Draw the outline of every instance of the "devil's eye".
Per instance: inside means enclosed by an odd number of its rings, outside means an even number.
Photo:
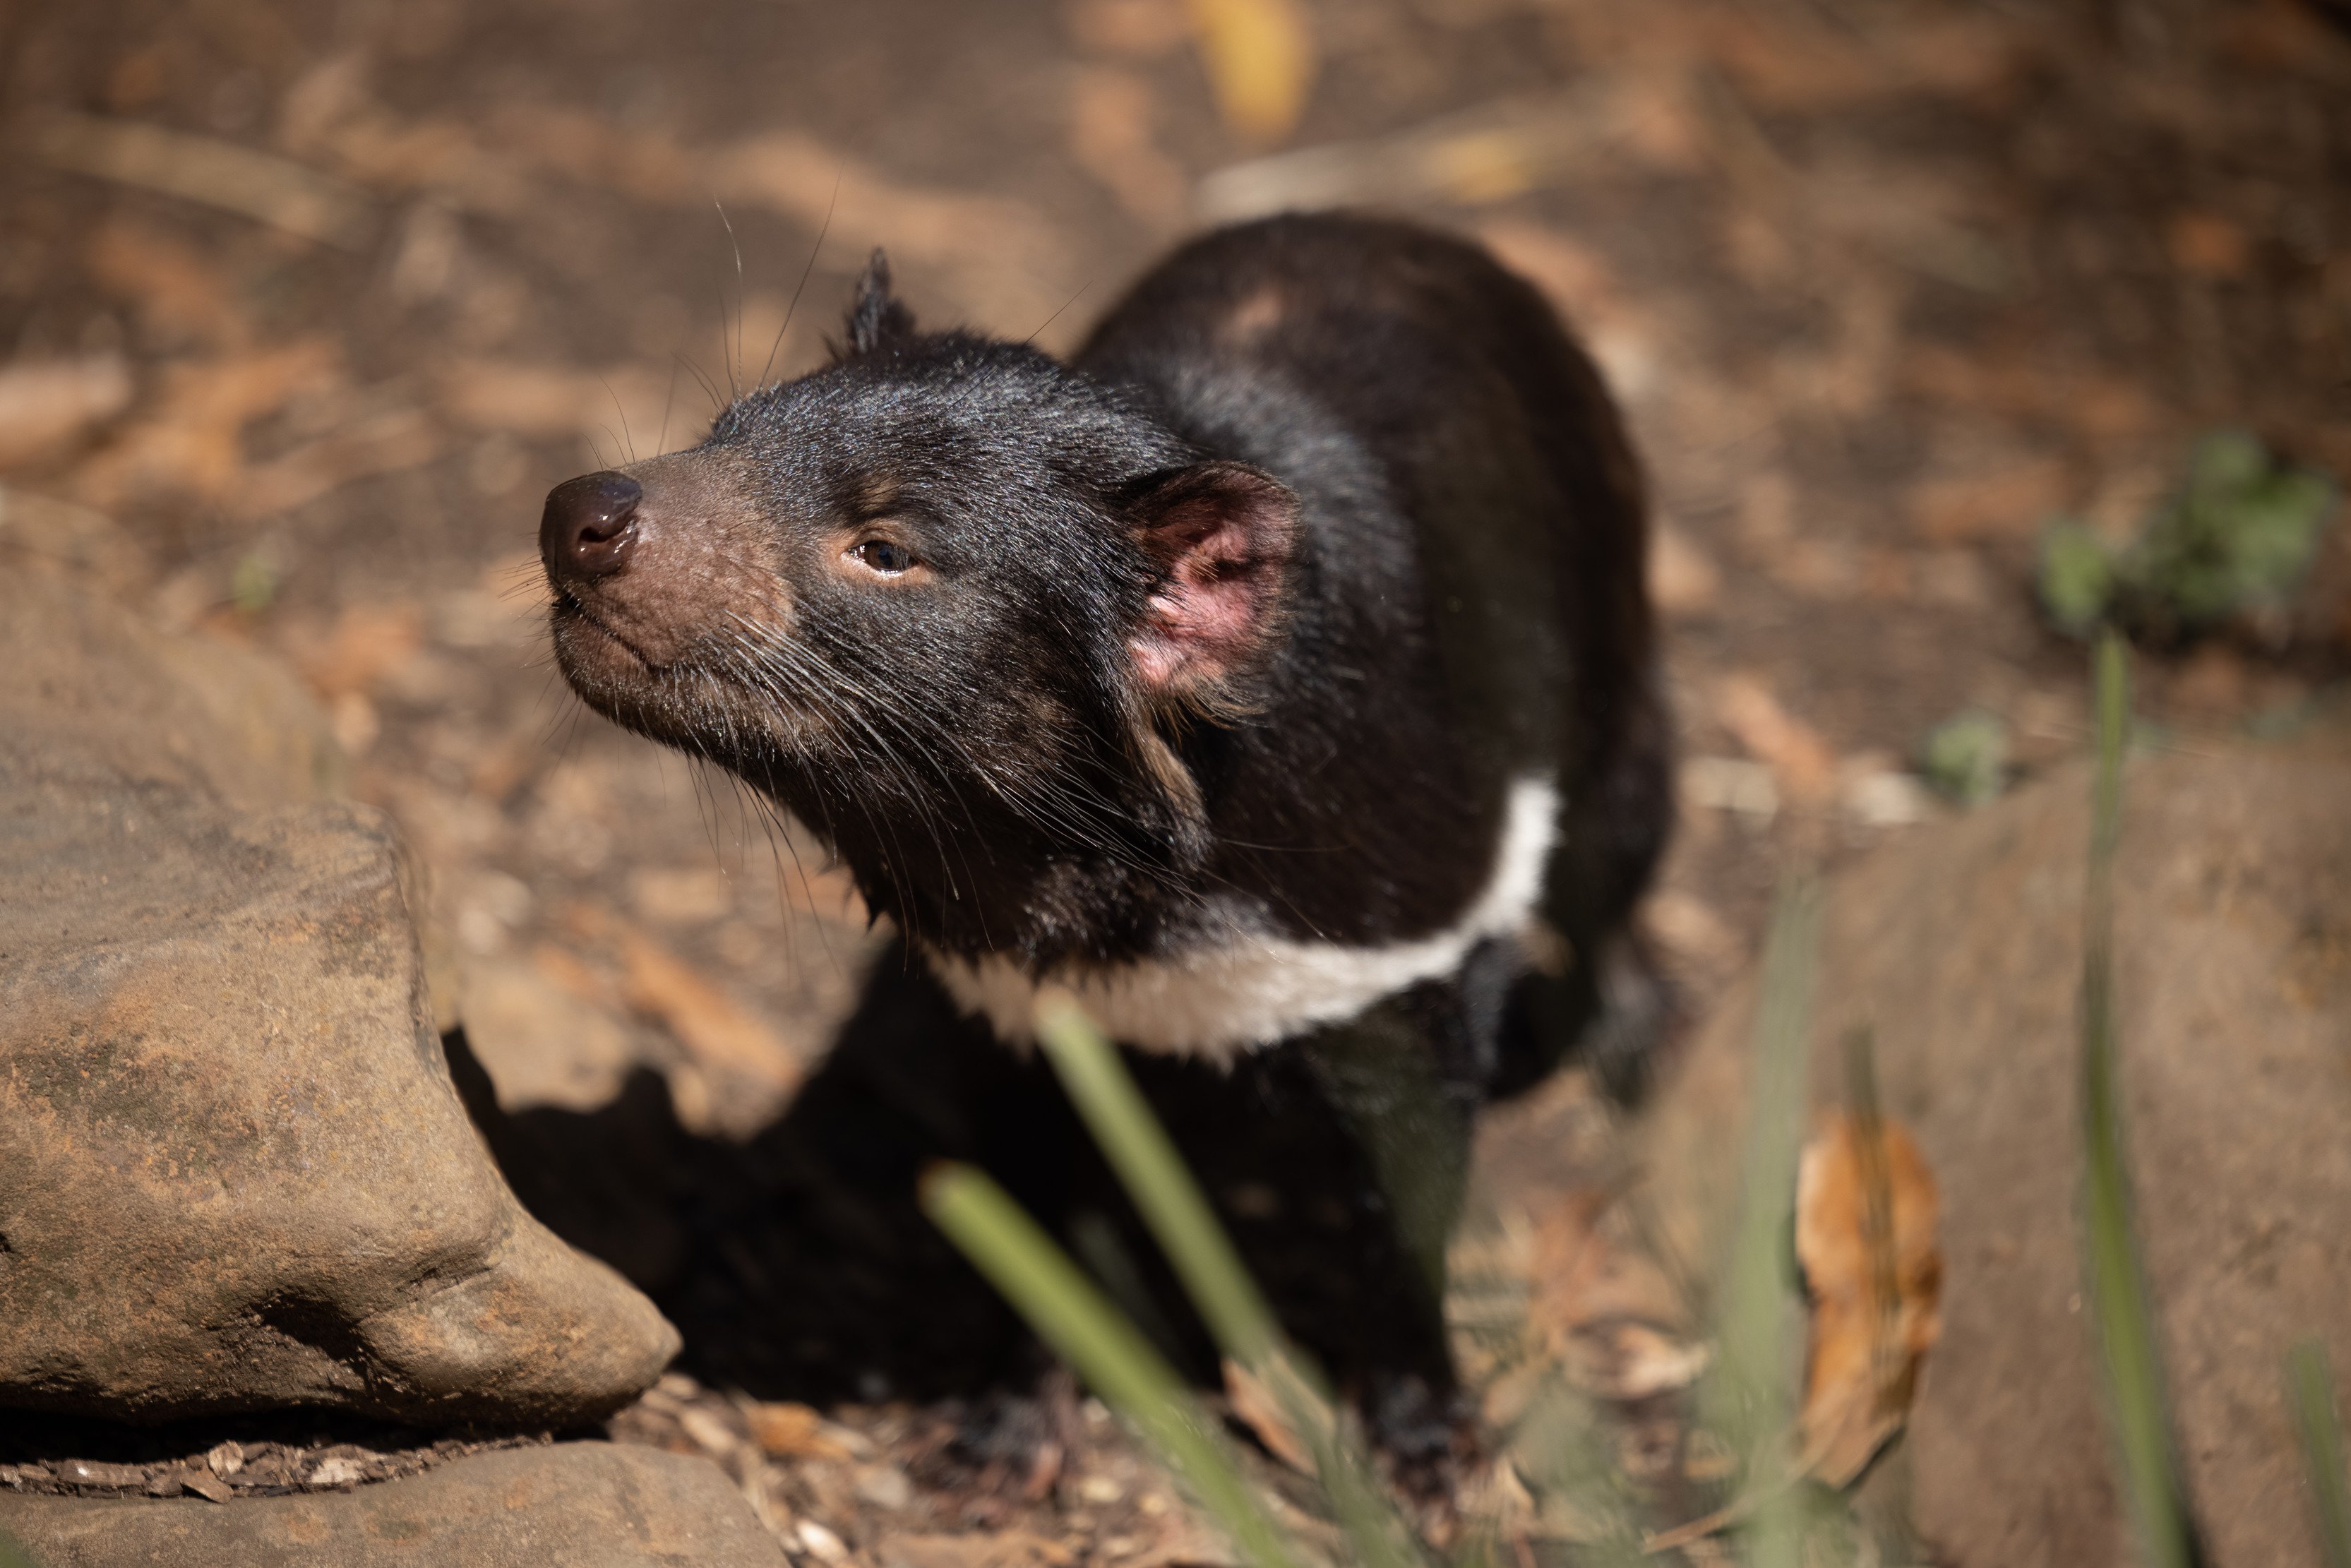
[[[918,563],[914,554],[904,546],[893,541],[876,538],[862,542],[850,552],[854,559],[870,570],[881,575],[894,576],[906,572]]]

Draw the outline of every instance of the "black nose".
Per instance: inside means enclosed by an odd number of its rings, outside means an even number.
[[[553,575],[606,576],[624,569],[637,539],[635,514],[644,494],[637,480],[617,472],[604,471],[576,477],[553,488],[547,499],[539,535],[543,561]]]

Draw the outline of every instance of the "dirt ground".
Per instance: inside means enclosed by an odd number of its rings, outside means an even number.
[[[802,1146],[779,1134],[881,950],[843,877],[730,789],[581,714],[547,662],[534,541],[540,497],[565,476],[694,440],[727,391],[813,366],[869,249],[886,245],[915,313],[1065,348],[1158,249],[1208,218],[1335,201],[1386,206],[1479,235],[1552,295],[1588,340],[1628,411],[1652,478],[1684,810],[1647,921],[1686,1016],[1696,1017],[1753,952],[1771,887],[1791,863],[1836,862],[1943,810],[1912,772],[1922,736],[1970,706],[2001,716],[2021,775],[2080,747],[2085,656],[2039,621],[2029,584],[2035,538],[2053,513],[2127,529],[2205,430],[2238,424],[2339,476],[2351,470],[2351,41],[2342,13],[2297,0],[1964,5],[1922,0],[1306,0],[1300,103],[1217,54],[1238,8],[1155,0],[842,5],[633,0],[17,2],[0,15],[0,536],[12,550],[74,554],[159,621],[282,650],[329,705],[360,795],[398,818],[429,873],[449,1007],[511,1116],[499,1148],[527,1201],[649,1287],[688,1334],[687,1370],[711,1386],[835,1406],[773,1506],[794,1551],[831,1563],[875,1510],[915,1509],[928,1530],[1026,1523],[1019,1556],[1137,1559],[1167,1502],[1131,1469],[1059,1484],[1037,1456],[1081,1449],[1086,1416],[1067,1396],[1002,1418],[826,1333],[951,1262],[917,1239],[905,1274],[819,1285],[824,1258],[769,1234]],[[2141,706],[2185,743],[2290,711],[2351,669],[2351,585],[2339,534],[2293,624],[2147,662]],[[743,1407],[684,1379],[632,1418],[659,1440],[695,1441],[686,1409],[747,1431]],[[943,1360],[1000,1369],[1004,1322],[981,1302],[918,1329],[953,1342]]]

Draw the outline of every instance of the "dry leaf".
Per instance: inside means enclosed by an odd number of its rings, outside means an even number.
[[[664,378],[631,366],[616,365],[599,371],[550,364],[469,358],[456,362],[439,377],[438,392],[453,418],[468,427],[502,431],[529,439],[564,439],[608,433],[620,444],[649,448],[664,432],[665,408],[674,403],[674,389]]]
[[[691,966],[640,932],[622,928],[618,939],[625,967],[624,994],[629,1005],[664,1023],[704,1070],[753,1079],[777,1093],[797,1086],[805,1070],[799,1057],[779,1034]]]
[[[806,135],[777,131],[715,150],[706,159],[705,179],[725,200],[755,203],[814,227],[831,214],[835,233],[884,242],[893,258],[946,263],[968,262],[977,247],[1003,266],[1051,271],[1066,264],[1067,246],[1030,208],[1008,199],[946,189],[903,184]]]
[[[423,614],[416,602],[402,601],[374,602],[360,601],[345,607],[325,636],[298,640],[291,651],[299,669],[316,692],[329,700],[352,693],[364,693],[417,653],[423,643]]]
[[[373,224],[370,206],[362,192],[305,165],[225,141],[141,121],[70,114],[57,116],[40,131],[37,143],[46,159],[60,167],[183,198],[252,217],[295,235],[353,250],[364,246]]]
[[[84,252],[93,279],[108,291],[133,301],[143,322],[164,334],[223,347],[241,347],[251,336],[250,324],[216,266],[198,249],[160,230],[118,218],[100,225]]]
[[[245,426],[277,412],[298,396],[329,394],[340,381],[339,349],[330,340],[319,338],[216,359],[167,366],[156,403],[83,467],[77,482],[83,498],[103,509],[154,490],[180,490],[211,501],[232,505],[247,473],[243,446]]]
[[[1302,1474],[1312,1476],[1317,1472],[1311,1452],[1283,1411],[1279,1401],[1259,1378],[1237,1363],[1228,1358],[1223,1364],[1223,1378],[1232,1411],[1279,1460]]]
[[[1024,1531],[1010,1531],[961,1534],[902,1532],[883,1536],[874,1552],[883,1568],[1062,1568],[1074,1560],[1070,1547]]]
[[[1743,674],[1728,676],[1717,687],[1716,715],[1756,758],[1770,768],[1781,790],[1793,801],[1818,804],[1834,795],[1838,768],[1834,751],[1814,729],[1788,713],[1760,677]]]
[[[250,468],[232,498],[235,511],[247,517],[259,517],[292,509],[360,478],[421,466],[439,456],[444,445],[441,433],[423,413],[413,409],[392,409],[346,426],[271,461]]]
[[[1621,290],[1612,269],[1598,252],[1560,232],[1520,219],[1498,219],[1479,226],[1479,235],[1502,265],[1532,283],[1569,319],[1586,329],[1593,319],[1614,315],[1623,308]]]
[[[57,452],[126,407],[133,391],[128,370],[119,355],[106,354],[79,359],[16,363],[0,368],[0,467],[12,466]]]
[[[1647,574],[1652,599],[1668,617],[1702,613],[1714,608],[1720,597],[1720,574],[1706,550],[1686,534],[1669,524],[1660,523],[1652,528],[1647,564]]]
[[[1193,33],[1192,24],[1183,0],[1077,0],[1065,10],[1064,20],[1072,40],[1083,50],[1140,58],[1155,57],[1184,43]]]
[[[1196,43],[1219,110],[1228,128],[1242,139],[1263,145],[1280,141],[1293,130],[1303,112],[1316,68],[1315,47],[1309,19],[1297,0],[1189,0]]]
[[[1981,413],[2044,423],[2053,427],[2112,438],[2139,434],[2157,423],[2157,406],[2140,384],[2119,376],[2057,367],[2029,352],[1968,353],[1931,344],[1908,348],[1898,368],[1898,380],[1906,391]]]
[[[792,1402],[747,1403],[743,1409],[754,1439],[765,1454],[773,1458],[840,1460],[855,1458],[859,1448],[842,1440],[842,1431],[810,1406]]]
[[[1665,1326],[1682,1317],[1672,1285],[1647,1256],[1612,1239],[1608,1223],[1614,1194],[1598,1186],[1576,1189],[1553,1201],[1534,1222],[1526,1323],[1544,1348],[1546,1364],[1559,1367],[1574,1385],[1605,1399],[1630,1402],[1689,1385],[1711,1358],[1707,1347],[1687,1342]]]
[[[1147,224],[1171,229],[1184,222],[1188,201],[1188,181],[1183,168],[1159,148],[1155,140],[1156,108],[1147,81],[1132,72],[1103,68],[1082,68],[1073,81],[1070,126],[1071,152],[1078,163],[1110,190],[1130,214]]]
[[[1940,543],[2027,537],[2044,527],[2051,514],[2063,506],[2070,495],[2064,466],[2053,458],[2017,463],[1999,471],[1923,480],[1912,487],[1907,500],[1914,528],[1923,538]]]
[[[1644,1322],[1619,1319],[1579,1328],[1571,1337],[1561,1367],[1572,1385],[1607,1400],[1630,1403],[1692,1385],[1711,1362],[1711,1351],[1705,1343],[1686,1342]]]
[[[2215,281],[2242,278],[2251,270],[2252,246],[2243,227],[2223,215],[2208,212],[2184,211],[2175,214],[2166,226],[2166,246],[2175,267],[2192,276]]]
[[[678,1413],[677,1421],[681,1430],[702,1449],[715,1458],[724,1458],[740,1447],[741,1440],[725,1420],[711,1410],[699,1406],[688,1406]]]
[[[1907,1418],[1922,1358],[1938,1336],[1941,1260],[1935,1236],[1938,1202],[1936,1184],[1911,1136],[1900,1124],[1839,1113],[1829,1118],[1802,1151],[1798,1179],[1794,1242],[1812,1304],[1805,1391],[1799,1424],[1802,1469],[1831,1487],[1851,1483]]]
[[[110,592],[126,596],[152,575],[152,564],[143,545],[127,530],[103,513],[41,495],[0,486],[0,545],[17,564],[84,574]]]

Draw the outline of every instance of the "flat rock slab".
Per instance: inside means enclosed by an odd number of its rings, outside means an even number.
[[[598,1443],[570,1443],[482,1454],[399,1480],[336,1492],[214,1503],[188,1499],[159,1501],[0,1496],[0,1523],[46,1568],[372,1568],[413,1563],[424,1568],[781,1568],[789,1560],[723,1471],[708,1460],[642,1448]]]
[[[2127,768],[2117,875],[2116,996],[2125,1123],[2137,1210],[2192,1498],[2220,1565],[2315,1562],[2308,1500],[2282,1385],[2289,1346],[2313,1336],[2331,1345],[2338,1375],[2351,1372],[2351,738],[2338,730],[2285,746],[2142,757]],[[2085,1314],[2075,1218],[2081,1170],[2078,1009],[2090,777],[2078,767],[1971,816],[1895,843],[1837,881],[1827,894],[1813,1011],[1813,1103],[1843,1103],[1841,1041],[1856,1027],[1873,1030],[1883,1105],[1914,1129],[1942,1191],[1945,1335],[1928,1360],[1907,1437],[1916,1522],[1939,1562],[2065,1565],[2132,1560]],[[1712,1019],[1645,1126],[1651,1209],[1692,1263],[1719,1261],[1746,1124],[1754,996],[1751,981]]]
[[[121,613],[38,583],[0,588],[0,653],[12,670],[0,749],[0,1405],[141,1421],[311,1403],[423,1426],[464,1422],[558,1426],[606,1414],[649,1385],[678,1346],[674,1333],[643,1295],[531,1220],[505,1185],[453,1088],[432,1018],[397,837],[386,818],[364,805],[299,799],[319,764],[303,746],[254,753],[219,715],[279,713],[289,698],[267,674],[244,697],[230,688],[252,669],[214,650],[176,657]],[[173,697],[193,668],[207,695]]]

